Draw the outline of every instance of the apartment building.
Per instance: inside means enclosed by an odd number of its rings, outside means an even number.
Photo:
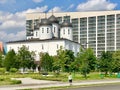
[[[73,41],[77,42],[84,46],[86,48],[90,47],[91,48],[93,49],[96,56],[100,56],[101,52],[104,51],[113,51],[120,50],[120,11],[118,10],[114,11],[106,11],[82,12],[70,12],[52,13],[39,13],[41,12],[35,13],[28,13],[26,16],[26,37],[32,37],[37,24],[41,21],[44,19],[42,18],[47,18],[51,16],[53,14],[58,19],[59,23],[60,24],[65,21],[72,23],[73,35]]]

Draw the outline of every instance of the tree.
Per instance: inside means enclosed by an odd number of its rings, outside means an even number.
[[[114,52],[113,53],[113,60],[112,64],[113,72],[120,72],[120,51],[116,51]]]
[[[4,62],[4,65],[7,71],[8,71],[12,68],[14,68],[18,69],[19,67],[19,63],[16,59],[16,54],[14,50],[12,48],[6,55]]]
[[[62,47],[62,45],[58,51],[57,49],[57,55],[59,63],[60,69],[63,71],[65,71],[64,67],[65,65],[64,66],[66,59],[67,59],[66,54]]]
[[[29,50],[26,46],[23,45],[18,51],[17,56],[17,61],[18,59],[20,63],[20,67],[23,68],[23,72],[25,69],[26,68],[30,69],[34,64],[34,60],[35,54],[33,51],[31,53]]]
[[[65,66],[64,67],[66,72],[70,72],[74,70],[73,66],[72,68],[72,63],[75,61],[74,52],[70,50],[65,50],[65,53],[67,58],[65,60],[65,64],[64,62]]]
[[[79,69],[82,75],[86,78],[87,78],[87,75],[90,71],[95,69],[96,63],[96,59],[93,53],[92,49],[88,48],[89,49],[85,49],[81,48],[77,55],[75,60],[75,64]]]
[[[86,52],[87,54],[87,58],[89,62],[89,63],[90,70],[94,70],[93,71],[97,68],[97,60],[95,55],[94,54],[93,50],[90,48],[88,48]]]
[[[57,54],[59,65],[62,71],[68,72],[72,70],[72,66],[71,68],[72,65],[72,62],[74,62],[74,52],[73,52],[70,50],[63,50],[61,46],[60,48],[57,52]]]
[[[3,67],[3,59],[4,57],[1,51],[0,54],[0,67]]]
[[[40,53],[40,66],[45,72],[52,71],[53,65],[53,60],[52,56],[51,56],[47,53]]]
[[[59,74],[60,70],[60,59],[58,59],[58,56],[53,56],[53,71]]]
[[[99,68],[101,72],[105,72],[105,77],[108,73],[109,72],[113,71],[112,70],[112,64],[113,66],[112,62],[113,62],[112,56],[112,52],[106,51],[108,52],[103,51],[105,52],[102,52],[99,62]]]

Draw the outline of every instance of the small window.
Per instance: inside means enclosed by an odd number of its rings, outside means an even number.
[[[68,34],[70,34],[70,29],[68,29]]]
[[[38,34],[38,32],[36,32],[36,37]]]
[[[57,43],[57,45],[57,50],[59,47]]]
[[[42,33],[44,33],[44,28],[42,28]]]
[[[56,29],[54,26],[54,32],[55,34],[55,29]]]
[[[44,46],[42,44],[42,50],[44,50]]]
[[[49,33],[49,28],[47,28],[47,33]]]
[[[65,34],[65,28],[63,31],[63,34]]]

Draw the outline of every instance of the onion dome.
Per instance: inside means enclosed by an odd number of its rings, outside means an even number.
[[[59,22],[55,16],[53,15],[49,17],[49,21],[52,23],[59,23]]]
[[[62,23],[61,26],[62,27],[72,27],[72,24],[69,22],[66,21]]]
[[[48,25],[52,25],[50,21],[49,20],[45,18],[46,19],[42,19],[40,25],[41,26]]]

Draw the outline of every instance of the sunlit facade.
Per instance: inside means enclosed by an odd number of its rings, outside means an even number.
[[[117,11],[104,11],[86,12],[67,12],[57,13],[53,13],[57,18],[59,20],[59,24],[60,23],[64,21],[67,21],[72,23],[73,29],[73,41],[77,42],[83,45],[87,48],[89,47],[93,49],[96,56],[100,56],[101,52],[104,51],[113,51],[120,50],[120,12],[119,10]],[[45,16],[45,13],[30,13],[26,15],[26,36],[32,36],[35,29],[35,25],[42,20],[42,18],[48,17],[52,15],[52,13],[47,13]]]

